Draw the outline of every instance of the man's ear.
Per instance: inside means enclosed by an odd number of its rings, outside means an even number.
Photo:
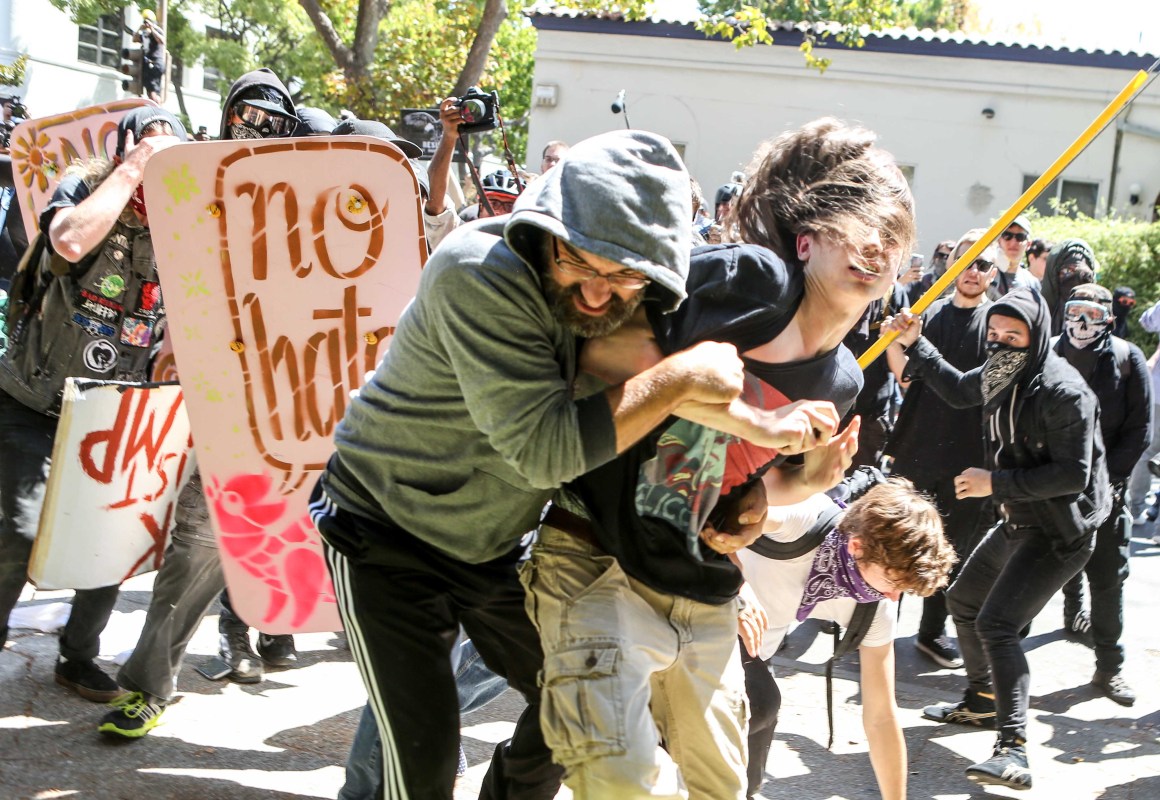
[[[802,233],[797,235],[795,244],[796,248],[796,253],[798,260],[804,263],[808,261],[810,257],[812,244],[812,240],[809,234]]]

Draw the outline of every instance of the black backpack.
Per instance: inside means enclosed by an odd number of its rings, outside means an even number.
[[[834,640],[834,653],[825,665],[829,735],[827,749],[832,747],[834,735],[832,691],[832,673],[834,662],[858,648],[870,629],[880,601],[869,603],[858,603],[843,636],[838,623],[829,623]],[[750,545],[749,549],[767,558],[778,560],[790,560],[806,554],[820,546],[826,537],[835,527],[844,510],[836,504],[822,513],[806,533],[792,542],[778,542],[762,537]],[[875,467],[865,466],[857,469],[836,488],[827,493],[836,500],[847,504],[859,498],[874,486],[886,481],[886,477]]]
[[[4,347],[0,349],[0,353],[21,341],[28,322],[39,313],[45,296],[54,277],[67,275],[74,266],[49,247],[46,234],[38,231],[33,237],[21,258],[10,284],[3,322]],[[80,261],[81,265],[87,264],[94,256],[90,254]]]

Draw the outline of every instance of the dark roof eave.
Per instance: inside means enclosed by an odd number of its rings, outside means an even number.
[[[1076,50],[1002,43],[929,39],[918,36],[901,36],[877,35],[872,33],[865,36],[865,45],[860,49],[869,52],[1007,61],[1127,70],[1148,69],[1156,60],[1155,56],[1133,53]],[[629,21],[604,17],[564,16],[532,12],[531,21],[538,30],[671,38],[694,40],[727,41],[717,37],[708,37],[695,29],[695,24],[664,21]],[[774,46],[798,48],[805,37],[800,30],[774,29]],[[827,50],[845,47],[832,38],[819,38],[815,50]]]

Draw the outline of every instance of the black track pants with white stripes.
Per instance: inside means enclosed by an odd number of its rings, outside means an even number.
[[[404,531],[338,509],[318,487],[312,498],[312,515],[321,535],[350,647],[365,682],[383,741],[384,800],[452,800],[458,754],[459,731],[458,700],[449,656],[461,623],[488,667],[524,695],[529,704],[518,721],[511,740],[498,745],[481,791],[480,800],[551,800],[559,788],[563,770],[553,764],[540,729],[540,695],[536,677],[543,660],[538,634],[525,612],[524,591],[517,577],[518,551],[490,563],[470,564],[448,557]]]

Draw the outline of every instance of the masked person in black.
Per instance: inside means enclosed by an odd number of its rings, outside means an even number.
[[[1093,533],[1107,519],[1111,504],[1103,444],[1097,428],[1098,402],[1079,373],[1050,348],[1050,315],[1041,294],[1018,288],[990,306],[987,316],[987,362],[964,374],[949,364],[929,341],[919,336],[922,321],[906,312],[897,316],[889,327],[898,330],[913,369],[949,404],[960,407],[983,405],[986,468],[971,467],[954,479],[957,498],[990,497],[1001,519],[972,552],[947,594],[949,608],[956,624],[969,684],[961,703],[927,706],[923,715],[932,720],[998,728],[998,740],[991,758],[967,768],[966,776],[975,782],[1028,790],[1032,782],[1025,748],[1030,674],[1020,635],[1058,589],[1084,566],[1092,550]]]
[[[1095,255],[1089,244],[1081,239],[1073,238],[1061,241],[1050,250],[1047,257],[1047,264],[1041,286],[1042,294],[1051,315],[1051,336],[1062,334],[1063,318],[1063,306],[1070,294],[1071,290],[1077,286],[1095,281]]]
[[[1123,631],[1123,586],[1128,573],[1132,519],[1126,507],[1126,485],[1132,470],[1150,441],[1152,420],[1151,380],[1146,360],[1140,348],[1113,335],[1113,294],[1098,284],[1084,284],[1073,289],[1064,308],[1064,334],[1054,340],[1053,349],[1078,371],[1096,395],[1100,409],[1100,424],[1111,485],[1112,505],[1110,516],[1097,532],[1094,551],[1084,570],[1091,588],[1091,611],[1083,611],[1083,574],[1078,574],[1064,586],[1064,631],[1091,634],[1096,654],[1096,671],[1091,684],[1120,705],[1131,706],[1137,697],[1121,674],[1125,651],[1119,641]]]
[[[1115,320],[1111,334],[1125,340],[1129,334],[1130,315],[1136,304],[1136,295],[1133,289],[1127,286],[1118,286],[1113,293],[1113,311]]]

